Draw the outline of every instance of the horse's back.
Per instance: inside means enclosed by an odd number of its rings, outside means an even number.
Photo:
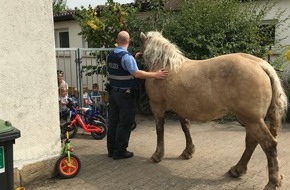
[[[235,112],[238,114],[243,114],[247,112],[254,117],[264,117],[270,104],[272,96],[271,81],[267,74],[261,67],[260,64],[265,64],[262,59],[246,54],[230,54],[205,60],[189,60],[183,64],[176,73],[171,73],[169,77],[164,81],[148,81],[147,90],[150,97],[150,101],[154,102],[153,106],[161,102],[164,109],[172,110],[189,119],[196,120],[209,120],[218,118],[223,116],[230,112]]]

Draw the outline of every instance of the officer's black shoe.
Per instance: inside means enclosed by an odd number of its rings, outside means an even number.
[[[133,152],[125,151],[124,153],[116,155],[113,155],[113,159],[115,160],[124,159],[130,158],[134,156],[134,153]]]
[[[111,158],[113,157],[113,154],[112,153],[108,153],[108,157]]]

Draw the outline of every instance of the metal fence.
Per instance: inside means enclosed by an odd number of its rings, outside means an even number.
[[[105,89],[105,85],[103,85],[107,82],[106,67],[106,58],[109,53],[113,48],[56,48],[56,55],[57,69],[64,71],[64,79],[68,84],[69,88],[68,92],[71,96],[73,88],[77,88],[79,95],[79,102],[81,107],[83,100],[82,101],[83,88],[86,87],[90,92],[94,83],[97,83],[99,86],[99,90],[104,97],[105,101],[107,96]]]

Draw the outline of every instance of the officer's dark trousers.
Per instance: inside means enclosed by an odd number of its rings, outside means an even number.
[[[131,132],[131,128],[135,120],[136,107],[136,103],[135,98],[132,94],[128,94],[123,91],[118,91],[112,88],[109,93],[109,123],[107,137],[107,145],[108,153],[112,155],[122,155],[126,150],[128,146]]]

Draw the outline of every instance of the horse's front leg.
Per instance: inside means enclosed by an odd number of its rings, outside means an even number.
[[[155,117],[156,130],[157,136],[157,146],[156,150],[153,154],[150,159],[151,162],[155,162],[156,163],[161,161],[164,155],[164,122],[164,117]]]
[[[195,148],[193,143],[192,140],[190,132],[188,127],[189,125],[189,121],[183,118],[179,117],[180,122],[182,127],[182,129],[184,133],[186,141],[186,146],[184,150],[180,156],[179,157],[183,159],[188,159],[192,158],[193,153],[195,152]]]

